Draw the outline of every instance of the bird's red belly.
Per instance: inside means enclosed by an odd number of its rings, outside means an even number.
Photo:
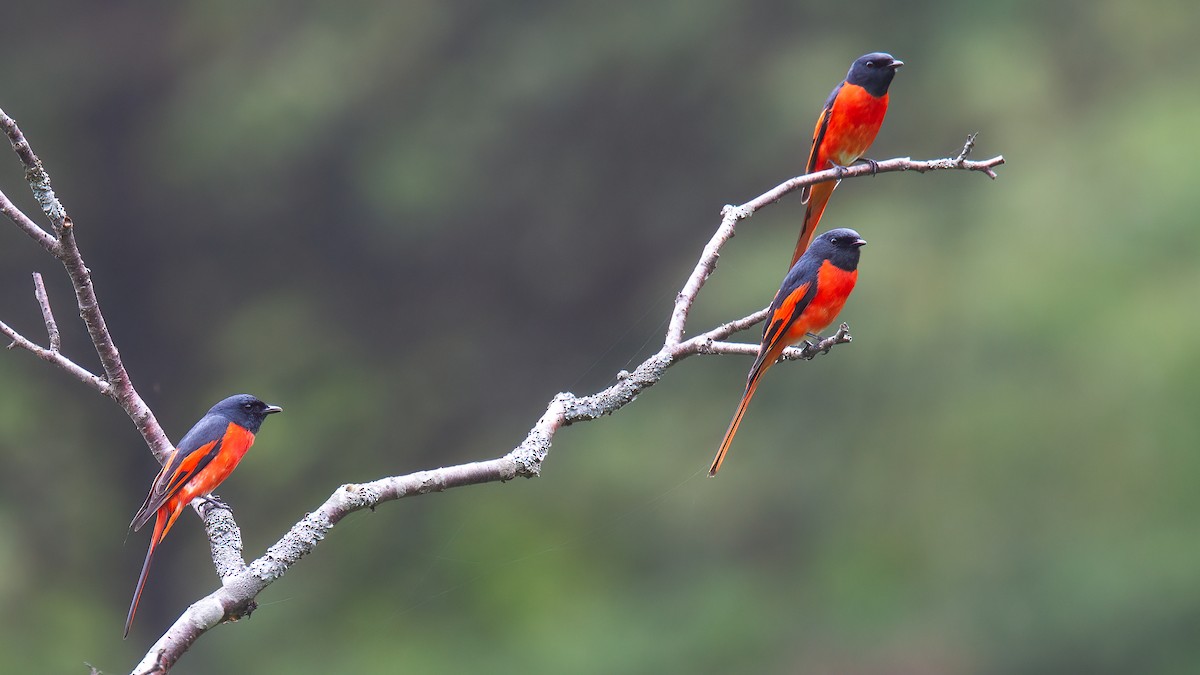
[[[835,143],[830,143],[826,153],[827,160],[846,167],[858,160],[867,150],[874,141],[886,114],[888,103],[888,96],[874,97],[859,88],[857,92],[844,91],[837,99],[831,112],[826,138],[835,139]]]
[[[231,474],[254,441],[254,435],[239,425],[230,423],[227,428],[222,444],[222,451],[205,467],[188,481],[180,490],[179,501],[185,505],[197,497],[209,494]]]
[[[818,288],[816,295],[802,314],[800,318],[789,327],[787,335],[789,344],[795,344],[805,339],[808,333],[818,333],[830,325],[841,311],[856,283],[857,271],[848,271],[838,268],[826,260],[819,271],[817,280]]]

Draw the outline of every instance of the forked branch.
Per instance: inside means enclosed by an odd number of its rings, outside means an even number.
[[[223,621],[235,620],[252,612],[256,596],[319,543],[334,525],[351,513],[397,499],[469,485],[537,476],[559,428],[615,413],[661,379],[669,367],[692,355],[723,354],[754,355],[758,344],[725,342],[730,335],[763,321],[766,308],[684,339],[689,309],[714,269],[721,249],[733,234],[737,222],[805,185],[893,171],[977,170],[995,179],[994,168],[1004,162],[1002,156],[979,162],[966,159],[974,145],[973,134],[957,157],[922,161],[898,158],[862,166],[834,169],[793,178],[741,205],[724,207],[722,220],[677,297],[662,348],[630,372],[621,371],[611,386],[592,395],[557,394],[520,444],[502,457],[338,487],[322,505],[299,521],[261,557],[246,565],[242,560],[241,534],[229,510],[218,508],[202,512],[222,587],[191,605],[148,651],[134,673],[166,673],[200,636]],[[131,382],[103,318],[91,276],[76,243],[74,225],[52,190],[49,176],[14,121],[0,110],[0,123],[26,169],[26,177],[53,231],[39,227],[0,192],[0,212],[63,264],[75,290],[77,304],[105,373],[99,377],[62,355],[58,328],[40,275],[35,275],[35,294],[47,331],[48,346],[42,347],[0,321],[0,331],[20,347],[51,363],[97,392],[113,398],[131,418],[160,462],[172,447]],[[786,350],[780,360],[810,359],[852,339],[844,323],[832,336]]]
[[[701,257],[677,298],[663,347],[631,372],[621,371],[612,386],[582,398],[566,391],[555,396],[522,442],[507,454],[499,458],[380,479],[366,483],[341,485],[323,504],[296,524],[260,558],[250,563],[243,571],[223,579],[222,587],[191,605],[151,648],[134,673],[166,672],[204,632],[227,620],[235,620],[255,609],[254,597],[317,546],[333,526],[349,514],[393,500],[470,485],[536,477],[559,428],[613,414],[661,380],[667,369],[685,358],[699,354],[756,354],[759,345],[723,342],[728,336],[761,322],[767,316],[767,308],[683,340],[687,315],[702,285],[715,268],[721,247],[732,237],[735,223],[804,185],[839,178],[835,170],[794,178],[742,205],[724,207],[722,223],[703,250]],[[972,135],[958,158],[918,161],[902,158],[878,163],[879,172],[914,170],[921,172],[948,169],[980,171],[994,178],[993,167],[1003,164],[1002,156],[976,163],[966,160],[975,139]],[[780,360],[810,359],[852,339],[845,322],[834,333],[815,344],[807,344],[785,350]],[[848,178],[872,174],[870,166],[845,168],[841,177]]]

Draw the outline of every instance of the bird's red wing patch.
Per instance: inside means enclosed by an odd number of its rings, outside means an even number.
[[[218,446],[221,440],[215,440],[201,446],[184,457],[171,475],[169,480],[164,487],[165,494],[172,494],[176,492],[193,477],[206,466],[219,451]]]
[[[212,461],[207,463],[201,470],[204,474],[195,476],[194,480],[188,486],[188,490],[194,492],[193,497],[206,494],[215,488],[228,477],[254,442],[255,435],[243,427],[234,423],[230,423],[223,438],[221,451],[213,457]]]
[[[818,157],[820,153],[820,149],[828,128],[830,118],[831,108],[824,107],[818,119],[814,131],[812,145],[806,166],[805,173],[812,173],[818,170]],[[812,186],[806,186],[801,189],[801,204],[809,202]],[[820,167],[821,170],[829,167]]]
[[[798,316],[804,312],[808,302],[804,301],[812,282],[805,282],[794,289],[785,296],[774,311],[770,319],[769,329],[763,340],[763,345],[772,345],[778,341]]]
[[[176,449],[156,478],[144,503],[135,516],[131,524],[134,530],[139,530],[149,519],[154,514],[174,497],[187,482],[207,465],[220,450],[222,439],[215,439],[180,457],[181,450]]]

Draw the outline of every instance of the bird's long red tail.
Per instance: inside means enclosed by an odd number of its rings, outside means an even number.
[[[148,572],[157,546],[165,536],[165,525],[167,520],[161,508],[157,515],[153,534],[151,538],[145,560],[139,576],[125,626],[123,638],[127,638],[136,613],[142,592],[148,576]]]
[[[740,403],[715,457],[709,471],[709,476],[714,477],[722,464],[738,428],[752,396],[757,386],[757,379],[755,382],[748,386],[746,391],[743,396]]]
[[[789,269],[797,262],[809,245],[815,234],[817,227],[827,203],[838,181],[829,181],[811,186],[804,218],[793,256],[789,265]]]
[[[775,362],[787,344],[778,340],[775,344],[770,345],[768,349],[759,353],[748,377],[746,389],[733,418],[709,470],[709,477],[715,477],[726,455],[750,401],[756,391],[760,378]]]

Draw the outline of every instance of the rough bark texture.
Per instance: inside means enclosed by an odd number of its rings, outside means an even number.
[[[465,486],[537,476],[559,428],[615,413],[662,379],[668,369],[687,357],[699,354],[756,354],[759,345],[724,342],[726,338],[765,319],[766,308],[684,340],[688,313],[709,276],[715,271],[721,248],[734,234],[737,223],[789,193],[815,183],[897,171],[968,170],[996,177],[994,169],[1005,161],[1001,155],[981,162],[967,159],[975,141],[972,134],[957,157],[919,161],[900,158],[795,177],[741,205],[724,207],[720,224],[677,297],[662,348],[630,372],[620,372],[614,385],[588,396],[558,393],[524,439],[503,457],[337,487],[324,503],[298,522],[261,556],[247,565],[242,558],[242,536],[229,508],[196,501],[193,505],[204,520],[215,568],[222,581],[221,587],[192,604],[148,651],[133,673],[166,673],[200,636],[223,621],[234,621],[256,609],[255,596],[316,547],[341,519],[354,512],[393,500]],[[76,303],[104,369],[104,376],[95,375],[61,354],[58,329],[41,277],[35,274],[35,293],[47,330],[48,347],[41,346],[0,321],[0,332],[13,341],[9,346],[23,349],[58,367],[92,389],[115,400],[135,424],[156,457],[162,463],[173,448],[131,381],[101,312],[93,281],[75,240],[74,225],[52,190],[49,176],[14,121],[0,110],[0,123],[26,170],[26,178],[52,227],[53,234],[37,225],[0,192],[0,212],[63,264],[75,290]],[[852,339],[845,323],[831,337],[785,350],[780,360],[810,359]]]

